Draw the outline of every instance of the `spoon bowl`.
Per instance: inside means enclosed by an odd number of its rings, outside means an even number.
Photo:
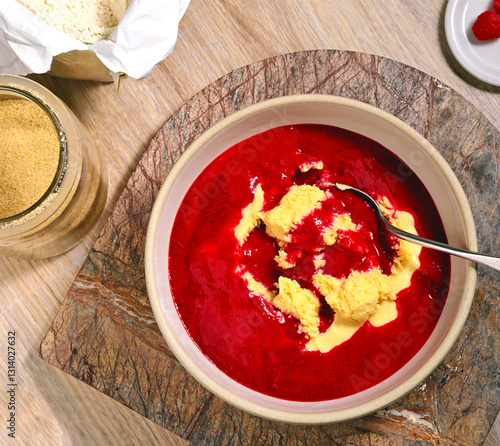
[[[377,202],[368,194],[354,187],[336,184],[335,187],[341,191],[351,191],[364,199],[375,211],[379,224],[385,231],[394,236],[409,242],[415,243],[422,246],[433,249],[463,258],[492,268],[500,272],[500,258],[478,253],[455,247],[439,242],[427,239],[400,229],[389,222],[382,212]]]

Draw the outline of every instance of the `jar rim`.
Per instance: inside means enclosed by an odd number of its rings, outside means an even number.
[[[41,197],[33,204],[19,213],[2,218],[0,218],[0,226],[5,225],[14,224],[18,221],[23,221],[30,218],[30,214],[36,214],[36,211],[41,211],[50,204],[50,198],[52,194],[57,193],[63,180],[66,169],[68,153],[66,132],[59,118],[46,102],[20,86],[11,84],[9,85],[0,85],[0,93],[4,92],[19,96],[36,104],[49,118],[57,134],[59,146],[59,158],[57,168],[51,183]]]
[[[82,174],[83,162],[82,135],[77,118],[62,100],[41,84],[27,77],[14,75],[0,74],[0,87],[11,89],[10,97],[16,96],[11,90],[21,91],[23,95],[44,105],[44,110],[48,108],[55,121],[59,124],[62,131],[63,140],[65,163],[61,165],[62,172],[61,180],[57,185],[57,193],[49,193],[44,202],[33,210],[20,218],[20,213],[13,217],[9,215],[9,220],[0,220],[0,245],[6,243],[15,243],[16,240],[35,234],[48,226],[62,214],[70,203],[78,188]],[[3,95],[8,96],[9,92]]]

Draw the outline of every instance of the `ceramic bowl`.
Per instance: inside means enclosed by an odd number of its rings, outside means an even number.
[[[347,397],[322,402],[296,402],[270,397],[254,391],[232,380],[207,359],[187,333],[176,309],[170,291],[168,270],[169,266],[168,251],[171,232],[177,210],[190,186],[206,166],[221,153],[235,144],[251,136],[277,126],[304,123],[325,124],[347,129],[377,141],[402,159],[416,173],[432,196],[442,218],[449,243],[456,246],[476,250],[476,235],[472,215],[465,195],[453,171],[433,146],[417,132],[393,116],[374,107],[357,101],[326,95],[300,95],[268,100],[241,110],[222,120],[202,134],[186,151],[175,164],[158,193],[151,216],[147,234],[145,262],[148,292],[157,323],[170,348],[184,367],[204,386],[216,395],[234,406],[260,417],[283,422],[317,424],[343,421],[363,416],[386,406],[398,399],[417,386],[440,364],[456,340],[467,318],[474,294],[476,278],[475,265],[458,258],[452,258],[450,291],[440,319],[430,337],[421,349],[404,367],[384,381],[364,391]]]

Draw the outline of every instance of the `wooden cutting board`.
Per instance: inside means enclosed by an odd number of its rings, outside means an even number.
[[[206,129],[233,112],[266,99],[287,95],[311,93],[336,95],[356,99],[381,108],[409,124],[432,143],[452,167],[469,198],[476,224],[480,249],[486,253],[499,252],[499,220],[500,200],[498,192],[500,134],[477,108],[439,80],[409,66],[378,56],[344,51],[320,50],[282,55],[252,64],[230,73],[206,87],[177,111],[162,127],[140,161],[71,288],[39,349],[39,355],[48,362],[195,444],[253,444],[318,445],[328,443],[367,445],[401,444],[407,439],[425,444],[482,444],[499,410],[499,378],[500,350],[496,344],[499,334],[500,318],[496,301],[499,295],[498,273],[480,267],[476,297],[465,328],[447,358],[428,379],[406,396],[389,407],[374,414],[348,423],[314,426],[301,426],[276,423],[252,416],[229,405],[206,390],[185,371],[168,348],[155,322],[147,295],[144,270],[144,248],[148,220],[156,194],[169,171],[182,152]]]

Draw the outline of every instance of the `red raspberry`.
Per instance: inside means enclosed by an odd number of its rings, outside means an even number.
[[[500,38],[500,13],[496,10],[489,10],[480,14],[473,25],[472,30],[475,36],[479,40],[490,40]],[[499,0],[496,2],[500,2]]]
[[[494,0],[493,5],[494,9],[498,12],[500,13],[500,0]]]

